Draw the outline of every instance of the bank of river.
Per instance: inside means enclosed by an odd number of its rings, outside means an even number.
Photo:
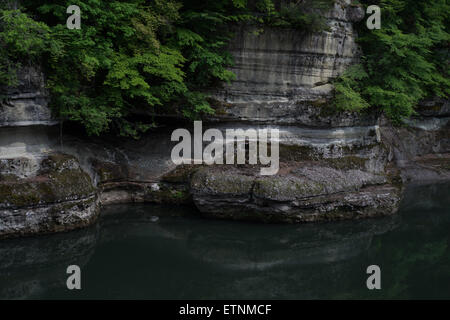
[[[153,205],[119,205],[105,208],[98,223],[84,230],[38,237],[0,241],[0,299],[34,299],[49,298],[90,299],[95,298],[186,299],[261,299],[414,298],[450,298],[450,184],[435,185],[408,188],[399,215],[377,219],[301,225],[273,225],[207,220],[197,217],[194,210],[182,207],[165,207]],[[373,264],[380,265],[382,274],[382,291],[369,291],[366,287],[366,267]],[[66,268],[70,265],[79,265],[82,271],[82,291],[69,291],[66,287]]]

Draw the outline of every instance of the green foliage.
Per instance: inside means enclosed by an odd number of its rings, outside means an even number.
[[[339,108],[353,110],[365,108],[369,105],[373,107],[380,107],[395,123],[401,123],[403,118],[411,116],[420,100],[430,96],[448,97],[450,91],[448,49],[448,43],[450,39],[448,31],[450,6],[447,0],[420,1],[408,0],[386,0],[374,1],[362,1],[368,5],[377,4],[381,7],[382,21],[380,30],[368,30],[363,22],[360,27],[361,37],[359,41],[363,49],[364,55],[361,67],[367,75],[360,73],[345,73],[336,83],[336,103]]]
[[[47,1],[34,1],[25,7],[38,13],[40,18],[50,25],[53,21],[62,22],[51,26],[52,41],[58,44],[60,50],[47,59],[48,85],[52,93],[52,105],[62,118],[80,122],[85,126],[88,133],[97,135],[113,127],[119,134],[136,136],[153,124],[133,123],[126,120],[127,116],[136,108],[158,108],[175,99],[180,99],[187,92],[182,67],[185,59],[179,51],[160,42],[158,38],[158,33],[169,27],[173,20],[178,18],[179,5],[174,2],[158,0],[149,5],[145,1],[137,0],[124,2],[92,0],[88,1],[65,1],[61,0],[48,5]],[[65,24],[67,18],[66,9],[71,4],[79,5],[82,13],[82,28],[78,30],[69,30]]]
[[[135,137],[155,124],[130,119],[136,109],[147,110],[149,114],[175,113],[192,119],[213,111],[207,102],[209,90],[234,79],[234,74],[226,69],[234,62],[226,47],[233,35],[233,26],[238,23],[313,31],[320,31],[327,28],[321,11],[329,8],[335,0],[276,1],[272,0],[225,0],[215,1],[193,0],[110,0],[57,0],[50,3],[43,0],[23,0],[21,10],[12,10],[10,6],[0,5],[0,85],[15,85],[16,71],[24,64],[42,63],[45,67],[54,110],[63,119],[79,122],[84,125],[88,133],[96,135],[112,130],[120,134]],[[379,107],[396,122],[413,114],[418,101],[429,96],[449,97],[450,89],[448,60],[449,26],[449,5],[447,0],[416,1],[412,0],[362,0],[363,5],[378,4],[382,9],[382,30],[368,30],[363,21],[359,27],[360,41],[364,55],[360,65],[347,70],[335,83],[337,109],[357,111],[373,107]],[[80,6],[82,14],[82,30],[68,30],[65,24],[67,17],[66,8],[73,4]]]
[[[316,10],[329,0],[285,2],[278,11],[272,0],[227,0],[213,1],[193,0],[155,0],[151,1],[139,0],[56,0],[51,2],[43,0],[22,0],[22,10],[7,10],[12,4],[0,5],[0,84],[13,85],[17,68],[23,62],[36,64],[39,60],[46,68],[47,82],[52,98],[51,105],[60,119],[81,122],[89,134],[98,135],[106,131],[113,130],[122,135],[136,137],[155,123],[144,123],[129,119],[136,109],[147,110],[149,114],[177,113],[189,118],[197,118],[204,114],[213,112],[207,101],[209,89],[234,79],[234,74],[226,69],[232,62],[232,57],[225,49],[232,36],[229,25],[241,22],[303,28],[310,25],[315,30],[320,19]],[[69,30],[66,26],[66,8],[70,5],[78,5],[81,10],[81,30]]]
[[[323,11],[331,8],[331,5],[336,1],[332,0],[307,0],[303,1],[288,1],[282,4],[280,10],[276,11],[271,5],[266,8],[268,15],[266,19],[268,24],[275,27],[281,27],[294,28],[302,30],[317,32],[328,29],[325,19],[322,13]],[[269,0],[262,0],[265,2],[272,2]]]
[[[342,76],[335,82],[335,89],[338,93],[335,98],[335,104],[339,110],[360,111],[360,110],[368,108],[369,104],[362,98],[360,92],[363,88],[362,87],[362,80],[367,79],[368,76],[364,69],[361,65],[355,65],[346,70]]]
[[[0,85],[7,85],[11,86],[16,84],[16,73],[23,62],[36,62],[42,54],[50,49],[48,45],[50,37],[50,29],[43,23],[35,21],[19,10],[9,10],[0,8]]]

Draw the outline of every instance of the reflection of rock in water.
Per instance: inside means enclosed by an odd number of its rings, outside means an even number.
[[[169,254],[182,255],[186,264],[195,266],[200,269],[201,279],[184,279],[161,271],[158,277],[167,278],[166,286],[175,291],[175,287],[182,287],[183,295],[176,298],[230,298],[232,293],[241,298],[296,297],[309,298],[329,296],[323,288],[314,288],[313,283],[330,281],[330,296],[339,292],[342,288],[336,285],[338,279],[354,279],[352,272],[359,260],[353,258],[366,252],[371,245],[373,237],[395,229],[400,225],[401,216],[339,223],[296,225],[274,225],[238,223],[197,219],[177,219],[171,220],[161,219],[156,223],[147,223],[158,208],[153,206],[134,206],[132,210],[127,206],[123,207],[117,206],[102,218],[102,242],[120,238],[137,237],[149,242],[154,237]],[[212,286],[208,297],[198,296],[195,287]],[[168,260],[167,255],[160,255],[155,251],[148,252],[156,259],[163,257]],[[120,211],[126,209],[134,212],[123,216]],[[176,215],[177,208],[172,210],[171,215]],[[185,285],[191,281],[195,286]],[[360,273],[365,276],[365,269]],[[186,271],[189,275],[193,271]]]
[[[219,290],[214,298],[229,298],[229,293],[234,292],[240,299],[293,298],[300,299],[374,297],[369,294],[364,285],[366,280],[365,269],[369,264],[378,263],[386,268],[384,274],[386,282],[384,297],[398,297],[402,296],[396,290],[400,288],[416,288],[418,297],[425,297],[433,295],[425,291],[417,290],[420,286],[429,289],[425,280],[417,279],[417,271],[430,270],[440,261],[441,270],[440,277],[449,277],[444,266],[448,258],[448,226],[450,222],[450,184],[411,187],[406,191],[406,195],[400,215],[394,218],[349,223],[307,226],[302,236],[291,237],[291,249],[269,250],[268,256],[285,256],[284,267],[254,270],[235,276]],[[434,293],[438,297],[448,296],[448,286],[435,284],[440,287]],[[425,279],[434,279],[425,275]],[[415,289],[410,289],[407,296]]]
[[[184,223],[151,223],[151,219],[158,207],[152,206],[135,206],[132,215],[114,215],[114,211],[119,212],[128,206],[117,206],[109,210],[108,218],[102,217],[102,241],[115,238],[120,234],[125,238],[128,234],[117,229],[129,230],[132,225],[133,236],[154,237],[169,239],[183,244],[187,254],[193,258],[212,264],[219,268],[235,270],[262,270],[269,269],[278,265],[304,265],[339,261],[348,259],[359,254],[364,251],[370,246],[373,236],[387,232],[397,227],[399,223],[400,217],[396,217],[339,223],[329,223],[314,225],[302,225],[298,226],[284,225],[247,224],[218,221],[189,220]],[[175,207],[170,214],[177,215],[177,211]]]
[[[402,211],[407,211],[412,209],[417,210],[422,210],[439,209],[441,208],[446,209],[450,208],[450,183],[442,183],[438,184],[434,183],[429,185],[411,185],[406,188],[402,202]]]
[[[399,218],[388,218],[375,220],[354,222],[350,224],[344,223],[315,225],[291,226],[279,226],[275,228],[266,225],[252,226],[247,226],[247,231],[242,227],[230,224],[227,228],[218,224],[206,230],[190,229],[187,240],[187,250],[195,257],[209,263],[216,265],[216,267],[234,270],[271,270],[280,265],[286,266],[290,265],[294,266],[326,263],[346,260],[359,254],[364,251],[370,246],[373,236],[387,232],[397,227],[399,222]]]
[[[65,287],[65,283],[67,278],[66,270],[68,266],[74,264],[82,267],[87,264],[95,249],[98,237],[98,228],[96,226],[86,229],[67,233],[31,238],[8,240],[0,241],[0,299],[20,299],[31,298],[45,287],[45,290],[52,286]]]
[[[294,292],[304,287],[306,298],[322,295],[307,289],[317,279],[334,279],[347,277],[356,256],[363,254],[371,244],[373,237],[398,227],[401,216],[377,219],[325,224],[297,225],[276,225],[252,224],[205,220],[196,218],[184,219],[172,217],[189,214],[190,210],[183,207],[163,207],[151,205],[120,205],[106,208],[96,226],[84,230],[44,237],[3,241],[0,245],[0,298],[32,298],[44,295],[54,288],[65,289],[67,265],[76,264],[82,268],[87,265],[96,248],[111,244],[118,255],[126,255],[128,260],[120,265],[134,271],[134,264],[146,265],[144,272],[152,273],[151,281],[158,282],[178,298],[206,297],[198,296],[197,288],[203,286],[214,286],[210,298],[229,298],[231,292],[236,292],[240,297],[267,298],[270,291],[274,297],[300,296]],[[168,261],[182,261],[190,271],[179,273],[184,268],[171,265]],[[138,256],[120,250],[137,250]],[[107,257],[108,265],[115,261],[116,257]],[[155,223],[153,216],[161,216]],[[116,273],[128,270],[114,269]],[[135,248],[123,247],[124,243]],[[127,275],[118,281],[126,281]],[[186,273],[192,277],[186,280]],[[183,293],[178,292],[181,285]]]
[[[188,206],[179,207],[175,206],[144,204],[141,205],[120,204],[107,206],[103,211],[99,224],[101,231],[101,241],[106,242],[115,240],[121,237],[127,237],[131,236],[136,237],[156,238],[165,239],[182,240],[185,235],[179,235],[172,231],[171,224],[161,224],[159,220],[155,222],[155,217],[177,217],[192,216],[197,213],[195,209]],[[180,224],[185,226],[183,219]]]

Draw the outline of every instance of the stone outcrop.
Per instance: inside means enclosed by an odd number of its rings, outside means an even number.
[[[319,33],[307,34],[292,30],[268,30],[255,36],[248,28],[242,28],[230,46],[236,62],[232,70],[236,73],[238,79],[217,92],[212,103],[217,112],[211,121],[226,122],[226,126],[252,127],[269,126],[280,130],[280,173],[272,177],[259,177],[251,170],[240,168],[209,168],[196,171],[191,181],[191,190],[195,204],[204,215],[224,218],[298,222],[353,218],[391,214],[397,211],[404,182],[425,178],[425,174],[417,174],[410,167],[421,170],[417,165],[422,159],[431,158],[433,163],[428,162],[425,166],[441,163],[438,170],[432,169],[426,176],[427,181],[448,180],[448,174],[443,167],[448,166],[448,153],[450,149],[444,137],[448,132],[447,102],[425,102],[424,114],[416,118],[409,128],[395,128],[385,119],[374,113],[359,114],[350,112],[336,112],[330,102],[333,90],[332,81],[350,65],[358,62],[359,54],[353,22],[361,20],[365,13],[357,6],[352,6],[349,1],[337,1],[332,9],[325,15],[329,29]],[[405,157],[411,160],[420,154],[426,157],[415,161],[403,161]]]
[[[223,218],[228,218],[240,220],[256,220],[270,222],[305,222],[354,218],[393,214],[398,207],[400,189],[388,184],[384,176],[369,173],[356,169],[337,169],[314,163],[296,163],[294,167],[285,166],[281,168],[282,173],[274,177],[261,177],[251,169],[244,169],[212,167],[203,169],[196,172],[191,181],[191,188],[194,200],[198,208],[207,215]]]
[[[336,118],[330,123],[321,117],[322,109],[317,107],[331,97],[333,88],[331,81],[339,75],[349,66],[357,62],[361,51],[355,42],[357,35],[352,23],[361,20],[364,16],[364,12],[359,6],[352,6],[348,0],[340,0],[335,3],[332,9],[324,14],[329,29],[316,33],[307,33],[296,30],[277,30],[265,28],[263,32],[256,35],[250,27],[244,27],[237,31],[237,36],[230,46],[230,50],[235,60],[235,64],[231,69],[236,75],[237,79],[216,94],[217,101],[212,101],[218,112],[217,120],[229,119],[282,124],[315,125],[357,125],[361,120],[359,116],[348,114],[343,117]]]
[[[52,118],[50,109],[47,107],[48,103],[48,93],[45,88],[45,80],[42,71],[37,67],[23,67],[17,71],[18,84],[14,87],[0,87],[0,91],[5,98],[0,107],[0,126],[3,127],[33,126],[38,125],[51,125],[59,123]]]
[[[98,205],[96,191],[89,176],[81,170],[77,160],[72,157],[60,154],[51,154],[36,165],[40,168],[35,174],[29,174],[25,177],[13,174],[0,174],[0,237],[56,232],[69,230],[80,227],[86,226],[93,222],[98,212]],[[1,159],[2,166],[9,168],[11,173],[17,167],[19,172],[23,172],[21,168],[27,167],[28,158],[18,159]]]
[[[418,109],[418,115],[408,121],[408,127],[391,127],[384,118],[381,131],[384,139],[389,146],[391,155],[397,167],[401,170],[403,180],[408,183],[421,184],[432,182],[444,182],[450,180],[450,101],[442,100],[424,101]]]
[[[330,101],[332,94],[332,80],[360,58],[353,23],[363,18],[363,11],[346,0],[339,0],[325,15],[329,29],[318,33],[268,29],[258,35],[253,35],[247,27],[241,27],[230,47],[237,63],[232,69],[237,75],[237,80],[213,93],[212,104],[217,113],[203,122],[205,129],[279,129],[280,171],[274,176],[260,176],[258,166],[244,165],[207,166],[191,165],[176,166],[171,159],[171,151],[176,142],[171,142],[171,132],[177,128],[169,126],[149,132],[138,141],[114,138],[87,138],[73,132],[61,131],[49,109],[44,77],[38,67],[19,70],[19,85],[15,88],[0,88],[6,97],[0,104],[0,237],[70,230],[93,222],[97,216],[99,204],[146,202],[194,205],[206,217],[273,222],[305,222],[361,218],[393,214],[397,211],[405,182],[448,181],[450,177],[449,101],[424,101],[419,115],[412,119],[409,127],[393,127],[385,118],[374,112],[363,114],[335,111]]]
[[[13,236],[64,231],[89,225],[94,221],[98,213],[98,201],[97,192],[89,175],[83,171],[75,157],[57,152],[54,147],[57,142],[58,131],[52,126],[57,123],[51,116],[51,112],[48,108],[48,95],[45,89],[43,73],[36,68],[25,68],[18,72],[19,85],[15,88],[1,89],[6,93],[6,97],[0,105],[0,238]]]

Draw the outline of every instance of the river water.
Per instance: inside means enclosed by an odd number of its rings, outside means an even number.
[[[202,219],[190,208],[149,205],[118,205],[104,208],[98,223],[89,228],[72,232],[38,237],[0,241],[0,299],[247,299],[411,299],[450,298],[450,184],[409,187],[399,214],[391,217],[354,221],[299,225],[272,225],[211,220]],[[66,285],[68,265],[78,265],[81,269],[81,290],[68,290]],[[366,272],[369,265],[378,265],[381,270],[381,290],[367,290],[366,281],[369,276]]]

